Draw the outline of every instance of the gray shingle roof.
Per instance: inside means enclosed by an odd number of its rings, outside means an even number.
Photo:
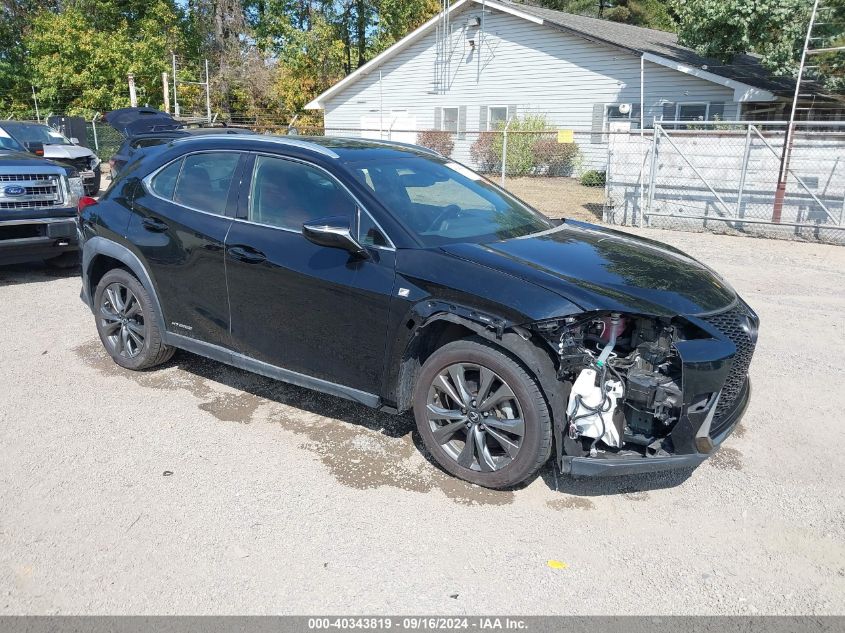
[[[729,65],[717,60],[701,56],[693,50],[678,43],[676,34],[668,32],[600,19],[577,15],[507,0],[500,0],[505,4],[509,4],[528,14],[541,18],[547,25],[576,34],[591,40],[607,44],[636,53],[649,53],[691,66],[704,69],[714,74],[782,95],[790,94],[794,90],[795,82],[793,78],[776,76],[763,67],[758,56],[750,54],[737,55]]]

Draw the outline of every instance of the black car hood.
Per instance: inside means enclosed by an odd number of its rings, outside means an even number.
[[[151,108],[123,108],[106,113],[104,118],[105,122],[122,134],[129,137],[144,133],[160,131],[182,129],[183,125],[174,119],[170,114]]]
[[[728,306],[737,298],[733,289],[710,269],[678,250],[658,242],[584,223],[567,221],[558,228],[532,236],[484,244],[455,244],[442,247],[452,255],[517,276],[555,292],[586,310],[607,310],[658,315],[692,315],[716,311]]]

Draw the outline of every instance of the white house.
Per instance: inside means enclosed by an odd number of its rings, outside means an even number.
[[[678,44],[674,34],[500,0],[457,0],[441,13],[314,99],[306,108],[324,110],[326,133],[416,142],[416,130],[447,130],[455,133],[454,157],[470,163],[469,148],[478,131],[496,129],[497,124],[513,116],[528,113],[544,114],[551,126],[574,130],[579,149],[592,165],[599,166],[606,160],[606,131],[614,120],[650,127],[656,117],[678,120],[760,118],[779,117],[791,82],[768,75],[755,56],[743,55],[731,65],[722,65]]]

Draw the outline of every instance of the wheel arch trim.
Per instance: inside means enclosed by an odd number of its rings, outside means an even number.
[[[415,376],[419,369],[406,362],[413,353],[413,348],[421,332],[433,324],[446,322],[462,326],[507,352],[521,362],[535,378],[548,401],[553,422],[562,417],[568,395],[567,384],[557,380],[557,372],[551,353],[532,338],[526,339],[515,330],[515,325],[503,319],[465,307],[448,306],[453,309],[432,310],[432,302],[423,302],[429,315],[424,317],[425,313],[416,309],[412,311],[415,316],[423,317],[414,327],[398,360],[398,367],[392,380],[395,390],[397,409],[401,411],[407,409],[412,401],[412,393]],[[408,384],[412,386],[411,393],[406,392]]]
[[[94,301],[94,289],[90,285],[90,274],[93,264],[98,256],[102,255],[120,261],[133,273],[148,293],[156,311],[159,330],[163,333],[167,331],[161,306],[151,278],[146,268],[137,256],[127,247],[101,236],[95,236],[85,241],[82,250],[82,263],[83,297],[93,314],[95,310]]]

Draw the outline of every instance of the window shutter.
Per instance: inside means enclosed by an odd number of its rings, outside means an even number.
[[[709,111],[708,120],[724,120],[724,116],[725,102],[711,102],[709,105]]]
[[[459,106],[458,113],[457,132],[458,130],[457,137],[460,141],[466,138],[466,128],[467,108],[464,104],[464,106]]]
[[[601,103],[593,103],[590,143],[595,144],[599,144],[603,142],[603,135],[605,111],[605,104]]]
[[[662,120],[674,120],[675,118],[676,104],[673,102],[668,102],[663,104],[662,109]]]
[[[507,113],[508,121],[509,121],[517,116],[517,112],[518,106],[516,105],[508,105],[507,108]]]
[[[442,108],[438,107],[434,107],[434,122],[433,129],[438,131],[442,129]]]
[[[479,107],[479,131],[486,131],[488,126],[488,106],[484,105]]]

